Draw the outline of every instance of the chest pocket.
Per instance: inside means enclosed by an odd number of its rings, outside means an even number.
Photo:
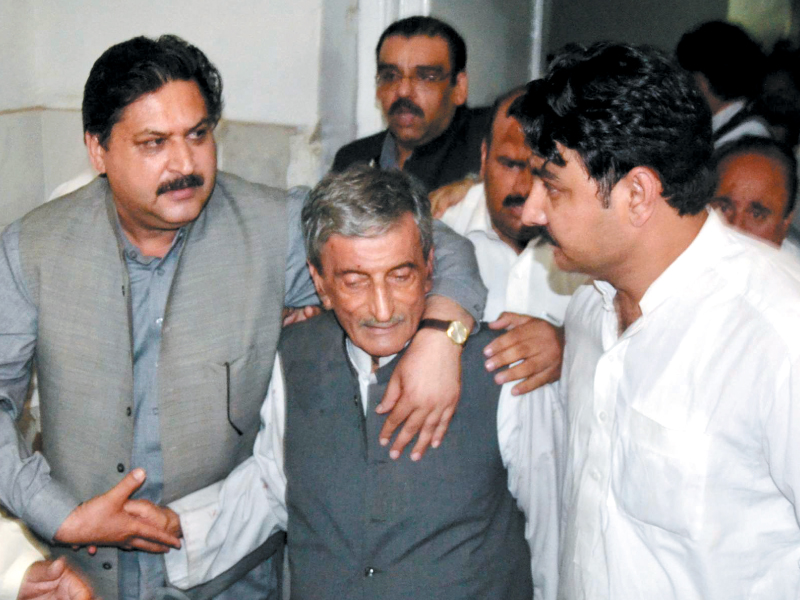
[[[258,352],[251,349],[250,353],[232,360],[226,363],[210,365],[217,386],[226,405],[228,423],[240,434],[258,425],[260,421],[259,411],[265,397],[273,362],[271,358],[260,356]]]
[[[633,518],[679,535],[694,539],[699,535],[703,522],[708,461],[711,437],[702,433],[669,429],[634,409],[630,409],[627,431],[623,431],[617,440],[612,463],[612,491],[621,509]]]

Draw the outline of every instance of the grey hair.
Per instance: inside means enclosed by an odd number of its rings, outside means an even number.
[[[329,173],[311,190],[309,198],[303,207],[301,219],[307,257],[310,263],[321,272],[321,249],[333,234],[348,237],[374,237],[383,234],[393,227],[405,214],[410,213],[418,227],[423,253],[426,260],[433,245],[433,225],[429,200],[424,186],[415,178],[397,169],[383,171],[361,163],[339,173]]]

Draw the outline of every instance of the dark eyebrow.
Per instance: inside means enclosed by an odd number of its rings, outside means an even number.
[[[750,205],[759,210],[766,212],[767,214],[771,214],[772,210],[760,202],[756,201],[752,202]]]
[[[517,167],[521,167],[523,168],[528,166],[528,162],[524,160],[518,160],[509,158],[501,155],[497,157],[497,160],[507,166]]]
[[[391,272],[402,269],[407,268],[411,268],[409,269],[416,270],[418,265],[411,261],[408,261],[408,262],[400,264],[392,268],[390,271]]]
[[[559,179],[555,174],[547,170],[547,163],[545,163],[540,167],[531,167],[531,172],[533,175],[549,181],[555,181]]]

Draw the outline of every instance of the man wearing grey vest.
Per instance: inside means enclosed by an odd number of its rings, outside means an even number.
[[[293,600],[430,598],[439,600],[555,598],[557,578],[559,461],[564,417],[556,383],[520,397],[511,396],[511,383],[499,388],[483,367],[482,348],[498,334],[485,328],[467,340],[462,357],[462,398],[444,443],[423,461],[389,461],[378,443],[381,420],[374,410],[398,361],[418,328],[439,327],[441,323],[421,318],[432,266],[431,220],[427,195],[406,173],[359,167],[327,176],[313,191],[303,211],[303,228],[310,268],[319,295],[330,312],[284,330],[252,457],[240,465],[225,481],[170,504],[180,516],[185,546],[165,556],[171,581],[179,587],[195,585],[214,575],[278,530],[287,530]],[[466,339],[451,331],[455,343]]]
[[[162,531],[169,523],[148,520],[154,502],[168,502],[225,477],[250,454],[258,429],[258,414],[270,379],[284,307],[316,303],[301,239],[299,217],[305,194],[273,190],[217,171],[213,131],[222,111],[220,74],[201,51],[172,35],[153,40],[139,36],[108,49],[94,64],[85,87],[83,110],[85,140],[91,161],[103,177],[69,195],[42,206],[8,227],[0,240],[0,502],[51,544],[100,545],[95,554],[54,547],[54,554],[67,554],[86,573],[98,595],[108,600],[150,598],[165,582],[162,552],[180,542]],[[458,354],[432,333],[412,345],[414,352],[396,386],[404,391],[383,436],[406,420],[392,450],[396,452],[419,430],[414,453],[419,456],[429,441],[440,439],[453,407],[420,393],[419,369],[428,370],[424,385],[439,385],[431,366],[438,363],[448,372],[453,404],[457,401]],[[449,267],[437,261],[438,272],[449,271],[425,309],[450,319],[473,320],[446,295],[479,316],[483,304],[481,280],[457,236],[439,231]],[[209,597],[226,588],[226,597],[265,598],[277,595],[276,560],[267,560],[283,541],[274,537],[194,597]],[[21,411],[35,357],[40,385],[43,451],[32,455],[25,449],[15,422]]]

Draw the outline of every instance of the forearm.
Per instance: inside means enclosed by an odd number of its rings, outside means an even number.
[[[38,534],[47,540],[52,540],[59,527],[66,518],[78,505],[78,500],[60,483],[51,477],[49,464],[40,453],[30,454],[26,449],[23,441],[14,421],[8,411],[0,409],[0,502],[21,519]]]
[[[261,482],[257,466],[251,458],[234,471],[228,479],[198,491],[169,505],[180,516],[184,542],[181,550],[172,550],[165,557],[168,578],[172,584],[182,589],[187,589],[206,582],[223,573],[260,546],[275,532],[286,527],[285,513],[278,515],[264,485]]]
[[[467,312],[459,303],[452,299],[444,296],[435,295],[427,297],[423,318],[430,318],[448,321],[459,320],[466,326],[468,330],[472,331],[476,321],[471,313]]]
[[[486,300],[487,291],[481,279],[473,245],[470,241],[454,232],[440,221],[434,221],[434,273],[433,288],[430,295],[442,296],[451,300],[469,314],[474,322],[478,322],[482,316]],[[448,319],[447,313],[438,316],[426,313],[427,317]]]

